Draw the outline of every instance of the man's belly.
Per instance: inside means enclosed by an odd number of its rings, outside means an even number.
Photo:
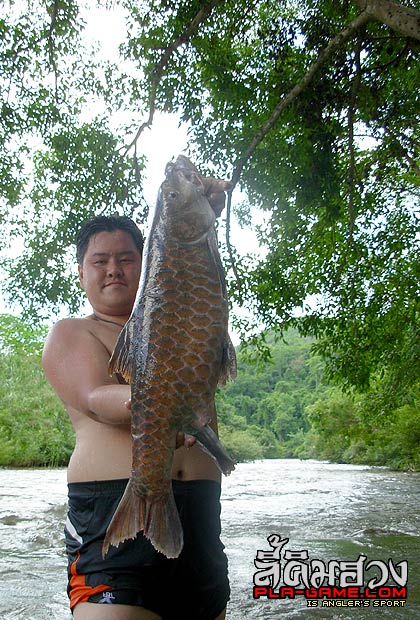
[[[76,434],[76,445],[68,466],[68,482],[76,482],[130,478],[132,465],[132,452],[131,435],[128,427],[114,427],[93,422],[91,428],[84,428],[82,433]],[[195,445],[189,448],[182,447],[177,449],[174,454],[172,473],[173,479],[184,480],[207,479],[220,481],[220,472],[213,459],[198,446]]]

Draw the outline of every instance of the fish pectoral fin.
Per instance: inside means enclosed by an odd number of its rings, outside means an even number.
[[[206,425],[199,429],[193,429],[188,431],[188,433],[196,437],[197,441],[207,454],[212,457],[223,474],[228,475],[235,469],[235,463],[221,443],[216,434],[209,425]]]
[[[121,375],[127,383],[131,383],[133,371],[133,359],[130,353],[131,348],[130,346],[131,338],[130,319],[122,330],[119,336],[109,362],[108,369],[110,376],[114,373]]]
[[[221,369],[218,382],[219,387],[223,387],[229,379],[234,380],[237,375],[237,371],[236,354],[234,346],[228,334],[225,343],[224,343],[222,360]]]
[[[125,540],[134,539],[140,531],[148,538],[156,550],[162,553],[169,558],[177,558],[183,548],[183,532],[172,490],[161,499],[155,501],[150,497],[141,496],[135,493],[131,480],[128,483],[122,498],[107,529],[102,549],[102,555],[104,559],[111,545],[116,547]]]

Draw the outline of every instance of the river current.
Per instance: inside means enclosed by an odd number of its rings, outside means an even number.
[[[223,540],[228,558],[232,593],[226,620],[290,620],[345,620],[372,618],[400,619],[420,617],[420,474],[395,472],[382,468],[333,464],[315,461],[283,460],[267,460],[251,463],[239,464],[231,476],[223,480],[222,507]],[[66,592],[66,560],[62,533],[66,516],[66,470],[19,470],[1,469],[0,475],[0,620],[70,620]],[[332,560],[339,563],[337,583],[345,568],[343,562],[351,562],[362,568],[364,583],[384,573],[373,565],[366,570],[370,561],[381,562],[387,567],[408,562],[407,597],[403,600],[363,598],[354,606],[355,599],[336,599],[332,608],[328,599],[308,599],[300,586],[294,598],[253,598],[255,558],[274,550],[266,539],[273,534],[285,539],[277,565],[281,566],[280,579],[271,594],[280,593],[287,563],[297,557],[307,557],[307,565],[313,560],[322,560],[327,570]],[[390,576],[383,591],[399,585]]]

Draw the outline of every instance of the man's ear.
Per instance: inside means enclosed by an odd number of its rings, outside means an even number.
[[[84,279],[83,267],[79,264],[78,266],[79,282],[82,289],[84,290],[83,277]]]

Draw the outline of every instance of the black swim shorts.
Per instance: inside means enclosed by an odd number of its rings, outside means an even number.
[[[102,556],[102,545],[107,527],[126,487],[127,479],[69,484],[69,510],[65,530],[69,579],[68,592],[72,609],[80,602],[139,605],[160,615],[163,620],[173,620],[181,617],[185,620],[214,620],[226,606],[230,593],[226,556],[220,538],[220,484],[211,480],[173,481],[174,494],[184,532],[184,546],[179,558],[169,559],[156,551],[148,540],[140,533],[135,540],[129,540],[111,548],[103,561]]]

